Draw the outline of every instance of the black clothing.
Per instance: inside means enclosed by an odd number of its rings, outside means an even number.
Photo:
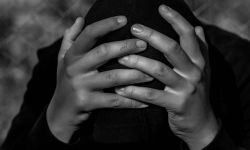
[[[83,125],[82,129],[77,134],[81,137],[78,143],[70,145],[62,143],[55,138],[49,131],[45,115],[46,109],[53,95],[56,84],[57,56],[61,43],[61,39],[53,45],[38,52],[39,62],[34,69],[32,78],[28,85],[23,104],[19,113],[15,118],[7,138],[3,145],[3,149],[43,149],[48,148],[71,149],[81,149],[85,145],[94,145],[107,143],[126,144],[138,144],[164,146],[170,149],[180,149],[181,140],[174,136],[168,126],[167,112],[162,108],[155,106],[140,110],[120,110],[106,109],[95,111],[91,121]],[[209,26],[204,27],[208,32],[208,37],[211,41],[209,54],[211,67],[212,68],[211,103],[215,113],[222,123],[222,128],[214,140],[205,150],[225,149],[230,150],[236,150],[239,145],[250,149],[250,112],[250,107],[249,103],[250,95],[250,70],[248,66],[250,63],[248,60],[250,45],[248,42],[222,30]],[[166,1],[162,0],[149,1],[143,0],[99,0],[94,5],[86,17],[86,25],[105,18],[118,15],[126,15],[129,21],[127,26],[104,37],[97,44],[131,38],[130,27],[133,23],[141,23],[152,28],[157,30],[178,41],[178,36],[166,21],[161,18],[158,13],[158,8],[160,4],[166,4],[181,13],[193,26],[202,25],[192,14],[182,0],[170,0]],[[148,51],[139,54],[144,56],[159,60],[168,64],[162,55],[149,46]],[[107,64],[100,68],[101,71],[126,67],[118,64],[116,60],[112,60]],[[139,85],[161,89],[163,86],[160,82],[154,81],[148,84],[141,84]],[[112,92],[112,89],[107,89],[106,92]],[[243,47],[239,51],[238,47]],[[216,45],[213,48],[212,44]]]

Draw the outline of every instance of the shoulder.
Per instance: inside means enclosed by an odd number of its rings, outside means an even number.
[[[50,60],[54,60],[56,57],[56,60],[61,46],[62,40],[62,38],[60,38],[50,45],[39,50],[38,50],[37,54],[38,58],[39,61]]]
[[[42,49],[38,50],[37,54],[38,58],[38,62],[35,66],[33,70],[31,78],[27,85],[27,89],[24,95],[23,105],[22,103],[21,111],[26,110],[31,110],[34,112],[40,112],[43,108],[45,106],[49,103],[50,100],[53,95],[56,84],[57,66],[57,58],[62,40],[63,39],[59,39],[51,45]]]
[[[243,128],[249,126],[249,123],[243,121],[250,119],[249,115],[250,105],[250,79],[250,42],[247,40],[242,38],[237,35],[214,26],[206,25],[205,28],[207,34],[207,38],[215,48],[217,52],[220,57],[211,54],[210,59],[212,62],[212,71],[214,75],[214,85],[211,90],[220,95],[222,95],[223,99],[217,102],[216,96],[214,101],[212,102],[218,111],[218,114],[222,114],[222,121],[230,136],[234,137],[234,141],[240,141],[242,136],[248,134],[242,130],[248,131]],[[235,84],[235,88],[231,88],[233,84]],[[217,63],[222,62],[222,58],[225,63]]]
[[[250,76],[250,66],[249,68],[250,62],[250,43],[248,40],[244,39],[233,33],[224,30],[214,26],[208,25],[205,28],[207,32],[208,37],[212,44],[216,47],[233,69],[237,84],[239,86],[244,83],[247,76]]]

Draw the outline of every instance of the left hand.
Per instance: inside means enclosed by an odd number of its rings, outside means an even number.
[[[124,57],[119,60],[120,63],[131,68],[137,69],[157,79],[166,85],[164,90],[158,90],[150,88],[131,86],[124,87],[116,90],[117,93],[125,97],[137,100],[141,102],[149,103],[163,107],[168,111],[169,123],[170,127],[174,134],[186,142],[191,150],[196,150],[201,149],[208,145],[214,138],[219,130],[219,126],[209,102],[209,71],[207,71],[208,65],[206,63],[201,51],[207,51],[207,46],[203,30],[200,26],[195,28],[178,13],[169,7],[162,5],[159,9],[160,14],[165,20],[169,22],[180,37],[180,44],[167,36],[145,26],[137,24],[132,27],[131,31],[135,36],[148,42],[152,46],[163,53],[168,61],[172,64],[173,69],[158,61],[137,55],[131,55]]]

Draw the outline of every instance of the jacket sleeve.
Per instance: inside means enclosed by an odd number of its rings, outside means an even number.
[[[71,145],[67,145],[63,143],[58,140],[51,134],[47,124],[46,117],[46,109],[53,95],[56,84],[57,54],[61,44],[61,40],[59,40],[51,46],[47,48],[38,51],[38,64],[34,67],[32,77],[28,84],[26,92],[24,98],[23,103],[19,112],[12,122],[11,127],[8,133],[7,137],[2,146],[2,150],[31,149],[44,149],[53,147],[63,149],[70,149]]]
[[[25,149],[30,150],[42,150],[50,148],[55,149],[65,150],[76,149],[73,147],[76,147],[76,144],[67,144],[60,141],[56,139],[50,131],[46,120],[46,108],[45,111],[43,111],[31,129],[27,136],[27,144],[25,147]]]
[[[227,132],[222,128],[221,128],[214,140],[206,147],[202,150],[239,150],[241,149],[237,147],[233,141],[229,136]]]
[[[228,138],[233,138],[230,129],[233,129],[239,132],[240,136],[231,140],[235,142],[238,147],[241,147],[246,149],[250,149],[250,66],[250,43],[249,41],[238,36],[234,34],[218,28],[214,26],[207,25],[206,29],[209,38],[213,45],[215,45],[230,65],[233,71],[238,92],[239,92],[239,98],[235,100],[234,106],[239,104],[239,109],[233,109],[229,110],[234,113],[239,112],[242,114],[236,118],[240,118],[243,122],[232,121],[231,124],[232,124],[230,128],[225,128],[226,124],[222,125],[224,130],[223,132],[228,134],[222,134],[219,139],[223,137]],[[242,124],[240,128],[236,124]],[[229,145],[231,144],[225,143]]]
[[[235,143],[230,137],[226,131],[222,126],[220,130],[217,134],[213,141],[208,145],[204,148],[201,150],[244,150],[243,148],[237,147]],[[183,142],[181,144],[181,150],[189,150],[188,146]]]

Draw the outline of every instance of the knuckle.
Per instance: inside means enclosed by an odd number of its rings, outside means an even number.
[[[117,108],[121,106],[121,101],[119,96],[117,95],[115,95],[111,100],[112,106],[115,108]]]
[[[191,26],[190,26],[186,28],[185,33],[189,35],[194,35],[195,31],[195,28]]]
[[[157,97],[158,97],[156,92],[152,89],[148,89],[145,93],[145,95],[144,96],[148,99],[146,100],[152,101],[157,99]]]
[[[82,91],[78,91],[77,93],[77,97],[78,97],[76,100],[76,105],[85,111],[89,111],[90,107],[89,106],[90,103],[89,98],[90,100],[89,95]]]
[[[176,104],[174,110],[176,113],[180,114],[184,114],[187,106],[187,101],[184,95],[183,97],[179,97],[179,98],[175,100]]]
[[[130,42],[129,40],[124,40],[126,41],[122,42],[122,44],[119,50],[122,52],[123,51],[124,51],[128,50]]]
[[[134,108],[138,107],[137,106],[137,103],[135,101],[131,100],[129,100],[129,107]]]
[[[168,51],[171,52],[175,52],[175,51],[180,49],[180,47],[178,43],[174,41],[173,41],[169,43],[168,46]]]
[[[202,74],[201,70],[197,68],[198,69],[195,69],[192,71],[191,78],[190,80],[195,83],[200,82],[202,79]]]
[[[166,71],[166,67],[162,64],[158,63],[156,63],[154,68],[154,72],[155,76],[160,77],[166,76],[165,75]]]
[[[105,79],[108,80],[113,80],[113,74],[111,73],[106,73],[105,75]]]
[[[108,50],[109,45],[105,43],[106,44],[102,44],[101,47],[100,45],[96,51],[96,54],[101,57],[106,57],[108,54],[109,53]]]
[[[83,89],[84,83],[83,85],[82,79],[78,76],[74,76],[76,77],[73,77],[70,79],[69,80],[70,83],[69,83],[72,88],[73,91],[75,91],[75,95],[77,96],[77,99],[85,100],[87,94]]]
[[[66,76],[71,78],[72,77],[73,77],[79,73],[79,69],[76,68],[78,68],[76,64],[73,63],[73,60],[69,59],[71,60],[67,60],[67,59],[62,63],[64,63],[63,66],[63,70]]]
[[[106,73],[105,78],[106,80],[111,82],[116,85],[119,84],[118,75],[119,74],[112,72],[108,72],[110,73]]]

